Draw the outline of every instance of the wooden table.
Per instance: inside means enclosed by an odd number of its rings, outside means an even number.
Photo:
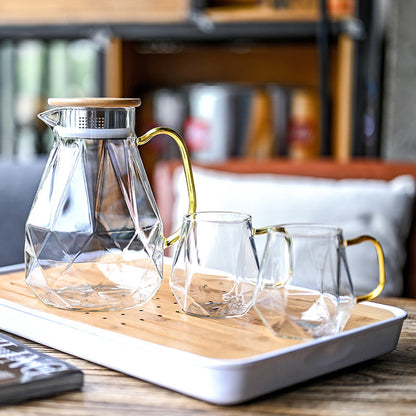
[[[416,299],[386,298],[376,302],[397,306],[407,311],[408,317],[405,321],[397,349],[390,353],[369,361],[269,395],[244,404],[226,407],[212,405],[116,372],[34,343],[24,340],[26,344],[42,352],[64,359],[82,369],[85,375],[85,384],[82,391],[71,392],[51,398],[30,401],[20,405],[0,407],[0,415],[20,415],[52,416],[59,415],[75,416],[104,415],[120,416],[127,415],[244,415],[308,415],[336,416],[384,415],[401,416],[416,415]]]

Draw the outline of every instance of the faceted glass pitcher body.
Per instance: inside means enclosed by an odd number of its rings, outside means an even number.
[[[26,267],[26,283],[44,303],[65,309],[111,310],[128,308],[148,301],[162,284],[164,241],[162,224],[138,150],[134,133],[134,108],[110,108],[95,110],[72,108],[62,108],[50,117],[54,122],[55,141],[26,225],[25,257]]]

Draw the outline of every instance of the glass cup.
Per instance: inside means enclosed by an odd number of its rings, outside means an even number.
[[[174,257],[170,280],[170,287],[183,311],[188,314],[202,317],[217,318],[242,316],[251,308],[258,281],[259,263],[254,241],[254,235],[265,231],[252,228],[252,220],[250,215],[232,212],[213,212],[199,212],[185,215],[182,226],[181,234]]]
[[[259,283],[254,307],[266,326],[277,336],[298,339],[311,339],[335,334],[343,330],[356,303],[377,297],[384,288],[385,276],[383,251],[378,241],[372,237],[364,235],[353,239],[344,240],[342,230],[335,227],[316,224],[289,224],[269,228],[265,250],[259,274]],[[371,292],[363,296],[355,297],[346,257],[346,247],[364,242],[369,241],[375,245],[378,257],[379,279],[377,287]]]

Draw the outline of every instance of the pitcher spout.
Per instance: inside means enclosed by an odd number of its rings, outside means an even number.
[[[60,125],[61,117],[61,110],[59,109],[51,109],[38,114],[38,118],[40,119],[53,130],[54,126]]]

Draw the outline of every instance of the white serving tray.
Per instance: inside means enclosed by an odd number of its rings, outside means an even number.
[[[59,310],[42,304],[25,285],[21,264],[13,267],[0,268],[0,329],[127,374],[208,402],[224,405],[236,404],[271,392],[375,357],[391,351],[396,347],[406,312],[400,309],[371,302],[364,302],[356,307],[345,331],[341,334],[307,342],[281,339],[273,336],[262,324],[254,311],[241,318],[213,320],[188,316],[179,310],[166,281],[152,300],[145,305],[125,311],[88,313]]]

